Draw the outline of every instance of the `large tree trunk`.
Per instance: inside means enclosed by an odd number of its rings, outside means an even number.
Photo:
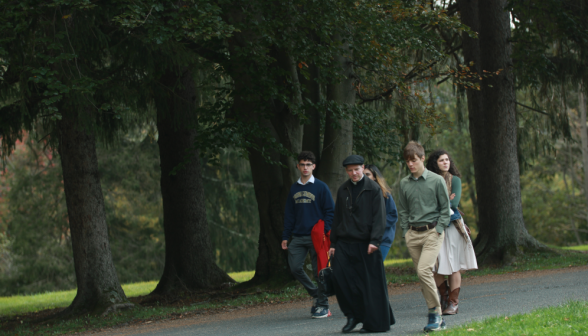
[[[62,314],[83,314],[87,313],[102,314],[124,308],[129,308],[133,306],[127,299],[122,289],[113,262],[109,242],[104,206],[104,201],[98,171],[98,165],[94,135],[89,131],[83,128],[71,114],[64,114],[62,120],[58,122],[59,132],[59,152],[62,163],[64,186],[71,235],[77,286],[77,294],[71,305]]]
[[[195,100],[197,96],[194,79],[190,71],[184,70],[179,74],[172,72],[167,74],[159,81],[165,86],[163,97],[157,99],[157,114],[158,140],[161,164],[161,187],[163,203],[163,220],[166,248],[165,265],[163,275],[153,294],[166,294],[188,290],[197,290],[215,288],[226,282],[234,282],[227,274],[216,265],[213,255],[206,215],[204,194],[198,150],[193,148],[196,131],[189,125],[195,121]],[[175,173],[171,174],[175,168]]]
[[[510,13],[504,10],[507,0],[485,1],[469,1],[461,0],[460,5],[462,22],[476,30],[476,17],[479,23],[479,50],[473,41],[464,38],[464,53],[467,62],[472,61],[479,65],[478,70],[501,71],[500,75],[495,75],[482,81],[480,93],[468,92],[469,117],[478,205],[479,221],[479,233],[474,243],[479,264],[500,263],[507,263],[523,249],[536,249],[542,246],[528,234],[523,221],[517,149],[517,123],[515,109],[515,91],[512,69],[510,37]]]
[[[351,117],[345,118],[339,118],[332,113],[332,110],[327,112],[323,147],[321,158],[321,165],[318,169],[317,176],[328,185],[331,191],[332,195],[336,195],[338,189],[343,182],[348,178],[344,169],[342,163],[346,157],[352,154],[353,146],[353,121]],[[350,108],[355,104],[356,96],[356,92],[353,85],[354,80],[352,64],[350,60],[351,51],[345,46],[341,49],[341,54],[335,57],[336,60],[343,71],[344,77],[340,82],[329,84],[327,87],[327,100],[336,103],[344,109]]]
[[[317,167],[321,167],[321,153],[322,149],[321,136],[321,116],[318,110],[313,106],[306,109],[306,114],[308,119],[304,126],[304,133],[303,137],[302,150],[312,151],[315,155],[317,160]],[[311,63],[309,71],[311,77],[307,80],[304,76],[299,76],[302,86],[304,90],[302,94],[304,98],[311,101],[312,103],[317,104],[321,101],[321,86],[317,81],[319,74],[319,70],[317,66]]]
[[[578,92],[579,104],[578,109],[580,113],[580,129],[581,135],[582,157],[584,176],[584,194],[586,199],[587,209],[588,210],[588,128],[587,121],[586,104],[584,91],[585,89],[583,81],[578,88]],[[577,231],[575,231],[578,241],[580,241]],[[573,165],[570,165],[570,169],[573,170]],[[588,212],[587,213],[587,221],[588,219]]]
[[[270,283],[281,283],[292,279],[289,271],[287,259],[287,252],[281,249],[280,243],[282,238],[285,202],[292,181],[288,173],[284,176],[283,169],[278,166],[267,162],[258,150],[249,149],[249,159],[260,219],[260,231],[258,245],[258,258],[256,262],[255,276],[249,284]],[[278,138],[277,134],[269,122],[265,119],[262,123],[272,130],[273,135]],[[278,161],[280,156],[274,153],[271,159]]]
[[[480,64],[480,50],[479,39],[470,37],[467,32],[462,32],[462,39],[464,63],[471,64],[470,70],[481,75],[482,71]],[[474,89],[466,89],[467,102],[467,106],[469,114],[469,119],[470,134],[475,127],[477,131],[485,131],[482,118],[472,118],[483,108],[482,101],[482,92]],[[479,33],[480,29],[478,14],[478,0],[460,0],[459,6],[461,21],[464,25],[470,27],[473,32]],[[474,213],[476,217],[476,223],[479,228],[479,222],[478,201],[475,189],[470,187],[470,196],[474,209]],[[484,137],[482,133],[479,138],[470,135],[472,144],[472,152],[480,150],[480,144],[478,140]],[[466,175],[468,185],[472,187],[471,174]],[[473,175],[477,175],[477,169]],[[474,83],[480,84],[477,80]]]
[[[249,149],[249,158],[260,218],[259,254],[256,266],[256,273],[250,284],[266,283],[279,284],[292,279],[287,262],[287,252],[281,249],[280,243],[282,239],[285,203],[290,187],[300,177],[296,167],[297,162],[294,157],[280,155],[273,150],[269,150],[272,161],[280,162],[282,166],[269,163],[257,149]],[[290,105],[286,105],[278,101],[269,101],[265,98],[257,97],[253,101],[244,96],[237,94],[234,105],[240,109],[239,113],[250,116],[251,120],[269,130],[272,137],[293,153],[298,154],[302,149],[303,127],[294,110],[302,107],[302,94],[295,62],[286,51],[275,51],[275,56],[281,69],[289,75],[288,81],[293,85],[285,89],[291,91]],[[235,73],[236,93],[246,92],[246,87],[250,85],[249,74]],[[268,111],[272,111],[273,116],[269,120],[262,117],[263,113],[256,113],[265,107]],[[257,145],[267,151],[267,139],[255,139]],[[277,78],[275,83],[284,83],[284,78]]]

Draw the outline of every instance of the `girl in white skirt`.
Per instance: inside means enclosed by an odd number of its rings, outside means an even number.
[[[477,269],[477,263],[472,243],[469,234],[469,230],[463,221],[458,208],[461,196],[461,184],[460,173],[447,152],[441,149],[433,152],[429,157],[426,168],[431,171],[445,178],[450,198],[451,214],[450,225],[445,231],[445,238],[438,257],[438,263],[434,270],[436,284],[440,293],[443,315],[453,315],[458,313],[459,294],[461,285],[461,271]],[[444,280],[447,275],[448,281]]]

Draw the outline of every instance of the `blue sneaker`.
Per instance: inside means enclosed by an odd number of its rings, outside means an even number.
[[[442,330],[446,329],[446,325],[444,320],[443,319],[439,314],[435,313],[429,313],[428,316],[429,321],[426,327],[424,327],[424,333],[429,332]]]
[[[317,298],[313,298],[313,304],[311,308],[311,316],[315,314],[317,309],[317,303],[318,299]]]
[[[329,309],[322,307],[318,307],[317,306],[316,311],[312,316],[312,318],[324,318],[328,317],[332,315]]]

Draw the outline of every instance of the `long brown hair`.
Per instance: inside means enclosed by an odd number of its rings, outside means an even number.
[[[387,199],[391,193],[391,190],[378,168],[374,165],[370,164],[366,164],[364,169],[368,169],[373,174],[375,178],[375,182],[379,185],[382,191],[383,195],[383,197]]]
[[[448,172],[455,176],[462,177],[454,162],[451,156],[448,152],[442,149],[438,149],[431,153],[427,161],[426,166],[428,170],[433,172],[442,176],[444,175],[439,168],[437,161],[441,155],[447,155],[449,159],[450,163],[450,167]]]

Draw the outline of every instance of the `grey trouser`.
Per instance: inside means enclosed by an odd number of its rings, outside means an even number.
[[[288,247],[288,260],[291,272],[296,279],[305,287],[310,296],[317,299],[317,306],[329,309],[328,308],[328,297],[324,293],[322,286],[317,279],[317,257],[312,240],[311,236],[305,236],[301,237],[293,237]],[[314,284],[303,269],[306,256],[309,252],[312,261],[313,275],[318,284],[318,288]]]

